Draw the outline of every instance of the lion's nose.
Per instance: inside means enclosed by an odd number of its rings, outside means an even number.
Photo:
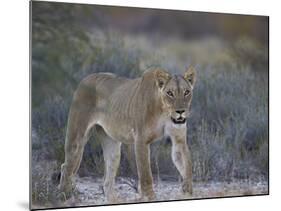
[[[176,113],[182,115],[185,111],[186,110],[176,110]]]

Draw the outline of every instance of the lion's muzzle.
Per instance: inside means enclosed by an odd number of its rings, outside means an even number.
[[[186,114],[185,110],[176,110],[175,113],[175,117],[171,117],[172,122],[175,124],[185,124],[186,120]]]

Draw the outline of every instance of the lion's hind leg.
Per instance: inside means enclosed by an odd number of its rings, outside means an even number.
[[[113,140],[112,138],[107,135],[101,127],[96,127],[101,143],[103,149],[103,153],[105,166],[104,182],[103,186],[106,199],[107,203],[117,203],[118,199],[116,193],[114,189],[115,182],[115,178],[117,173],[120,162],[121,150],[121,142]]]
[[[68,195],[73,191],[74,187],[73,179],[77,172],[79,168],[82,159],[86,138],[84,137],[79,137],[79,135],[76,139],[75,144],[67,144],[65,152],[65,162],[62,164],[61,169],[61,175],[59,189],[64,192]]]
[[[60,180],[59,189],[67,195],[67,196],[71,194],[74,188],[73,180],[79,168],[82,158],[85,146],[88,140],[88,134],[90,129],[89,124],[89,112],[86,111],[76,110],[70,112],[70,117],[68,123],[65,146],[65,160],[61,167],[61,176]]]

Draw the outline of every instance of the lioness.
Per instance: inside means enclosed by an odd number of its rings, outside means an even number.
[[[143,200],[151,200],[155,199],[155,194],[153,188],[153,181],[150,164],[150,144],[154,141],[165,136],[169,136],[172,141],[172,159],[182,178],[182,192],[192,194],[192,168],[191,157],[186,140],[186,119],[189,114],[195,80],[195,69],[191,67],[182,75],[173,75],[160,68],[153,68],[145,72],[142,77],[134,79],[128,79],[109,73],[99,73],[90,75],[83,80],[74,94],[73,101],[70,110],[67,128],[65,147],[65,161],[61,167],[60,190],[66,192],[71,192],[73,187],[72,181],[73,177],[77,172],[81,161],[84,148],[87,141],[89,132],[92,127],[95,127],[95,131],[102,139],[102,145],[105,164],[104,191],[107,201],[116,201],[114,189],[115,178],[120,160],[120,151],[121,143],[129,144],[133,144],[135,153],[139,183],[139,191]]]

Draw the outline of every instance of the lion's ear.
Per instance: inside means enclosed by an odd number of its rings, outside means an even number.
[[[190,82],[193,87],[196,81],[196,72],[195,70],[191,65],[186,71],[184,74],[184,79]]]
[[[165,84],[169,81],[171,77],[170,73],[169,73],[164,70],[160,69],[156,69],[155,71],[155,75],[156,83],[157,85],[160,89],[164,87]]]

